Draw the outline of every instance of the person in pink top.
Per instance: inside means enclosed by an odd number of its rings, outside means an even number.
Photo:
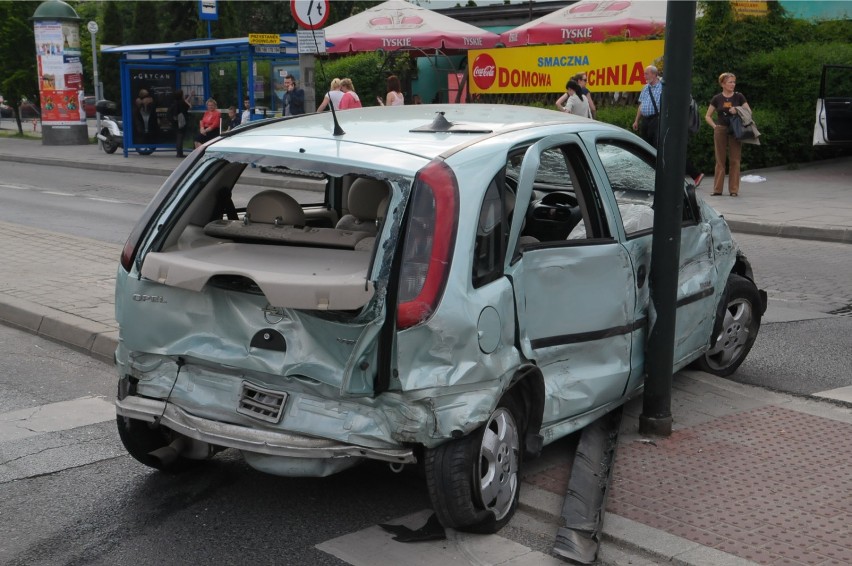
[[[203,115],[199,125],[199,133],[195,138],[195,146],[196,148],[219,135],[220,123],[220,115],[217,102],[211,98],[206,101],[207,109]]]
[[[355,108],[361,108],[362,106],[360,99],[354,89],[354,86],[350,78],[345,78],[341,80],[340,90],[344,93],[341,99],[339,109],[343,110]]]

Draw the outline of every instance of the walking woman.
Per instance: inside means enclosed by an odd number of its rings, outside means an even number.
[[[719,196],[723,194],[727,157],[729,165],[728,170],[728,189],[730,196],[737,197],[739,191],[742,142],[734,137],[729,128],[730,118],[737,114],[739,107],[751,110],[743,94],[735,91],[736,83],[736,77],[733,73],[725,72],[720,75],[718,81],[723,91],[714,96],[711,100],[705,116],[705,121],[713,128],[714,136],[715,163],[714,184],[712,196]],[[712,116],[715,111],[717,117],[714,123]]]
[[[572,79],[567,82],[566,87],[566,91],[556,102],[556,106],[562,111],[588,118],[592,117],[590,106],[587,98],[583,94],[582,89],[576,81]]]

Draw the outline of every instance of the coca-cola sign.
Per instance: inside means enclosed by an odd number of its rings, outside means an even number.
[[[486,53],[481,53],[475,58],[472,68],[473,81],[479,89],[486,90],[490,88],[496,79],[497,75],[497,67],[495,61],[492,56]]]

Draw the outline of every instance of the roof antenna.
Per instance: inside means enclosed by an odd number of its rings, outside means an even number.
[[[449,131],[453,124],[446,119],[443,111],[436,112],[436,116],[431,125],[432,130],[440,132]]]
[[[345,134],[345,132],[339,124],[333,102],[329,99],[329,105],[333,119],[334,127],[333,136],[337,137]],[[315,46],[315,51],[318,55],[320,52],[312,20],[312,11],[309,7],[308,16],[308,21],[311,26],[311,36]],[[321,70],[322,77],[325,77],[324,72],[322,69],[322,62],[320,58],[317,58],[317,62]],[[318,10],[322,9],[320,4],[317,8]]]

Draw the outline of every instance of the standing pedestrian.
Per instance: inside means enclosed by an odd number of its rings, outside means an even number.
[[[591,93],[587,86],[587,73],[581,72],[574,75],[572,79],[578,83],[584,96],[588,103],[590,108],[592,118],[596,120],[596,106],[591,95]]]
[[[340,89],[341,79],[337,78],[333,78],[330,84],[329,90],[324,97],[323,100],[317,109],[317,112],[322,112],[331,104],[335,109],[339,109],[340,100],[344,94]]]
[[[591,110],[587,99],[583,94],[580,86],[574,79],[567,81],[566,88],[566,92],[558,99],[556,104],[562,111],[587,118],[591,118]]]
[[[395,75],[390,75],[387,79],[387,92],[385,100],[377,96],[378,103],[383,106],[400,106],[404,105],[404,97],[401,91],[401,86],[399,78]]]
[[[173,101],[168,110],[168,116],[172,124],[175,131],[176,157],[183,158],[184,141],[186,132],[188,125],[188,113],[190,109],[189,99],[189,95],[184,95],[183,91],[179,89],[174,92]]]
[[[730,196],[737,197],[739,191],[742,142],[734,137],[729,127],[731,117],[738,114],[738,108],[743,108],[750,112],[751,110],[744,95],[735,91],[736,83],[736,77],[733,73],[725,72],[720,75],[718,81],[723,91],[711,99],[704,120],[713,128],[715,161],[714,184],[712,196],[718,196],[723,194],[726,165],[726,156],[728,161],[728,188]],[[714,112],[717,116],[716,122],[711,118]]]
[[[657,67],[652,64],[645,68],[644,74],[646,85],[640,93],[636,116],[632,125],[633,131],[638,131],[640,136],[656,149],[658,142],[662,86]]]
[[[344,93],[341,99],[340,106],[340,110],[343,110],[355,108],[361,108],[362,106],[360,99],[355,91],[353,83],[348,77],[341,80],[341,91]]]
[[[284,106],[284,116],[290,116],[305,114],[305,95],[304,90],[298,87],[294,78],[292,75],[287,75],[284,80],[285,85]]]

